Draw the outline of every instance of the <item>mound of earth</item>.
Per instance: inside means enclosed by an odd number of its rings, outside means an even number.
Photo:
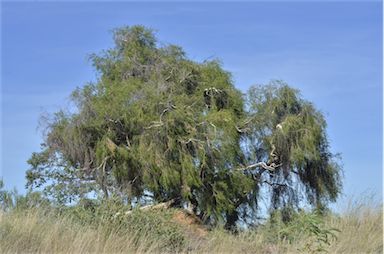
[[[186,232],[187,236],[196,239],[200,239],[204,238],[208,235],[208,231],[206,227],[204,226],[202,222],[196,215],[192,214],[186,210],[176,210],[174,214],[173,213],[172,221],[176,223],[178,225]]]

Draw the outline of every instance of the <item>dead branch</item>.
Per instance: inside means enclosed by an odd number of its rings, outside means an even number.
[[[250,117],[242,124],[243,128],[241,128],[236,125],[235,126],[235,127],[239,134],[240,133],[245,133],[251,130],[251,129],[246,126],[256,117],[254,116],[252,117]]]
[[[265,183],[273,187],[279,186],[280,187],[290,187],[288,185],[279,183],[272,183],[265,180],[265,181],[262,182]]]
[[[171,207],[175,202],[175,199],[171,199],[171,200],[157,204],[153,205],[147,205],[139,208],[139,210],[144,211],[154,210],[163,209],[167,209]],[[125,212],[124,211],[124,215],[128,215],[132,213],[133,211],[134,210],[130,210]],[[118,215],[122,214],[119,212],[114,215],[114,217],[120,216]]]
[[[276,169],[277,168],[281,166],[281,164],[276,165],[276,164],[267,165],[267,163],[263,162],[260,162],[253,164],[240,168],[236,169],[238,171],[251,170],[249,169],[260,167],[266,170],[271,171],[275,171]]]
[[[161,122],[152,122],[152,125],[145,127],[143,128],[145,129],[149,129],[163,126],[163,123]]]

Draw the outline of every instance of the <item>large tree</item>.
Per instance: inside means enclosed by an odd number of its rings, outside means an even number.
[[[272,209],[298,206],[305,201],[320,208],[330,201],[334,201],[340,192],[340,168],[329,148],[326,133],[326,123],[321,113],[310,103],[302,99],[299,93],[282,82],[275,81],[265,86],[253,86],[245,96],[234,87],[230,74],[222,69],[218,61],[207,61],[200,63],[188,59],[180,47],[172,45],[159,46],[151,30],[141,26],[134,26],[114,30],[115,46],[99,55],[92,55],[91,59],[98,73],[97,82],[88,84],[75,90],[71,97],[76,109],[57,112],[47,122],[42,152],[34,153],[28,163],[32,166],[27,172],[28,188],[39,188],[59,202],[66,203],[92,194],[108,198],[112,196],[122,197],[128,205],[137,205],[147,201],[158,202],[173,200],[173,204],[180,207],[188,205],[207,223],[225,223],[229,227],[233,226],[238,220],[253,216],[257,210],[260,191],[265,186],[269,191]]]

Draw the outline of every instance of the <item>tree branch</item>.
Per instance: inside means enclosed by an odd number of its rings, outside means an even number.
[[[157,123],[156,121],[152,122],[152,125],[145,127],[143,128],[145,129],[149,129],[157,127],[160,127],[164,125],[163,121],[162,120],[162,119],[164,115],[164,114],[173,109],[176,109],[177,107],[169,102],[168,101],[168,106],[163,110],[159,117],[159,121]]]
[[[176,200],[174,199],[169,200],[169,201],[156,204],[152,205],[148,205],[138,208],[143,211],[144,211],[160,209],[166,209],[170,207],[174,204]],[[133,211],[134,210],[129,210],[124,213],[124,215],[128,215],[132,213]],[[121,215],[121,213],[119,212],[115,214],[114,217]]]
[[[267,183],[269,185],[273,187],[277,186],[284,187],[290,187],[288,185],[279,183],[271,183],[265,180],[264,182],[263,180],[263,183]]]
[[[237,171],[241,171],[248,170],[254,168],[260,167],[264,169],[270,171],[272,171],[277,170],[275,169],[279,167],[283,164],[277,164],[277,165],[273,163],[271,165],[267,165],[267,163],[263,162],[260,162],[246,166],[245,167],[236,169]]]

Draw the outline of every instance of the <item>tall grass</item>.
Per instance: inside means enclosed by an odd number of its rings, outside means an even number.
[[[0,253],[132,253],[136,252],[141,253],[180,251],[183,244],[184,239],[180,230],[169,222],[167,212],[161,214],[135,212],[128,217],[123,222],[118,218],[103,218],[103,220],[84,223],[78,220],[78,217],[67,213],[60,214],[49,212],[39,209],[31,209],[23,211],[15,211],[7,213],[1,213],[0,218]]]
[[[382,205],[374,205],[372,202],[367,205],[366,201],[360,201],[358,202],[350,202],[345,211],[339,216],[332,216],[328,217],[326,222],[330,227],[334,227],[340,230],[337,241],[333,241],[330,247],[330,253],[383,253],[383,209]]]
[[[305,213],[301,214],[290,224],[282,224],[274,228],[267,226],[234,234],[218,229],[210,231],[205,235],[196,236],[188,230],[189,225],[180,225],[172,219],[176,210],[151,212],[135,212],[131,215],[118,218],[105,216],[102,220],[81,218],[75,213],[60,213],[37,209],[16,210],[0,213],[0,253],[7,253],[169,253],[173,252],[178,253],[304,253],[317,252],[340,253],[383,253],[383,224],[382,207],[364,204],[353,204],[340,215],[331,214],[321,218],[320,222],[310,214]],[[332,230],[327,243],[320,241],[321,237],[316,232],[326,232]],[[305,223],[315,223],[311,226],[307,227]]]

